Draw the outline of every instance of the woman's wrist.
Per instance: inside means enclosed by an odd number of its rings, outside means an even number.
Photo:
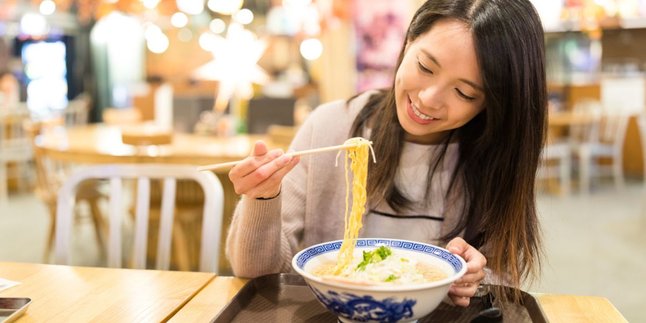
[[[260,197],[256,197],[256,200],[271,200],[279,196],[281,191],[280,188],[277,193],[274,195],[269,197],[265,197],[261,196]]]

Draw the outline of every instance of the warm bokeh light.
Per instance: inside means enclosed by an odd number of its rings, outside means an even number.
[[[263,84],[268,80],[268,76],[262,68],[257,64],[267,46],[265,41],[257,39],[256,35],[239,24],[233,23],[229,25],[226,37],[210,34],[215,38],[210,38],[208,46],[213,54],[214,60],[198,68],[194,73],[195,78],[206,80],[218,80],[219,84],[214,109],[218,112],[223,112],[231,98],[235,96],[239,98],[248,99],[253,95],[252,83]],[[203,34],[199,39],[202,40]]]
[[[40,4],[39,8],[39,12],[44,15],[49,15],[53,14],[56,10],[56,5],[54,1],[50,0],[43,0]]]
[[[220,34],[224,32],[226,29],[226,24],[222,19],[216,18],[209,23],[209,28],[212,32],[216,34]]]
[[[149,9],[155,9],[159,3],[161,1],[159,0],[141,0],[144,6],[145,7]]]
[[[165,52],[169,46],[169,40],[168,38],[159,27],[153,24],[149,24],[146,28],[144,34],[146,41],[147,48],[152,52],[158,54]]]
[[[210,51],[214,50],[215,46],[215,44],[218,40],[218,36],[217,36],[212,33],[208,32],[203,32],[200,36],[198,41],[201,48],[206,51]]]
[[[23,15],[20,21],[20,28],[22,33],[33,36],[43,36],[47,34],[49,29],[46,19],[42,15],[34,13],[27,13]]]
[[[302,56],[306,59],[311,61],[317,59],[321,56],[323,49],[323,45],[318,39],[314,38],[310,38],[303,41],[300,46],[300,52]]]
[[[220,14],[227,15],[231,15],[240,10],[243,4],[243,0],[209,0],[207,4],[208,8],[212,11]]]
[[[253,21],[254,17],[254,15],[252,11],[248,9],[244,8],[235,13],[233,17],[235,21],[241,24],[245,25],[249,24]]]
[[[185,27],[188,23],[188,19],[187,15],[182,12],[175,12],[171,17],[171,25],[172,25],[177,28],[181,28]]]
[[[177,8],[181,11],[187,14],[192,15],[196,15],[201,14],[204,10],[204,0],[176,0]]]

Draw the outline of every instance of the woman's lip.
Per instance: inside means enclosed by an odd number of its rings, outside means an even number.
[[[413,106],[412,102],[409,98],[407,101],[407,113],[410,118],[417,123],[422,125],[426,125],[437,119],[423,119],[416,115]]]

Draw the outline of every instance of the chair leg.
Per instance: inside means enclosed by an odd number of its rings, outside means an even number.
[[[104,238],[104,231],[106,227],[105,222],[102,216],[100,208],[98,204],[98,200],[96,198],[92,198],[87,200],[90,207],[90,212],[95,232],[97,242],[99,249],[102,254],[106,252],[106,247]]]
[[[177,262],[178,270],[183,271],[190,271],[190,261],[188,255],[188,251],[189,249],[186,235],[183,227],[179,221],[175,220],[173,226],[172,238],[173,242],[172,251],[176,258]]]
[[[54,241],[56,229],[56,205],[49,204],[48,209],[50,216],[50,225],[49,232],[45,249],[43,257],[45,263],[49,263],[49,259],[54,247]]]
[[[590,152],[589,150],[582,147],[579,151],[579,181],[580,189],[581,193],[586,194],[590,193],[591,164],[592,162]]]
[[[612,167],[613,169],[613,174],[615,185],[617,190],[622,190],[625,186],[625,181],[623,171],[623,160],[620,156],[619,158],[614,158]]]
[[[4,162],[0,164],[0,203],[6,202],[8,199],[8,182],[7,169],[8,165]]]
[[[559,166],[560,170],[560,174],[561,194],[564,195],[569,195],[570,188],[571,170],[571,160],[568,156],[564,156],[561,160]]]

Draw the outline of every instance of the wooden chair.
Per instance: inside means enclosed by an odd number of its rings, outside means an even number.
[[[25,171],[25,167],[29,167],[33,158],[33,154],[29,139],[23,128],[23,123],[30,120],[30,115],[29,110],[25,107],[21,107],[0,113],[0,202],[8,200],[9,182],[10,177],[16,178],[19,186],[23,183],[22,179],[28,178],[31,172]]]
[[[629,121],[630,115],[617,107],[617,110],[613,110],[612,107],[604,106],[597,102],[591,112],[599,115],[597,122],[592,123],[582,130],[580,137],[573,143],[573,154],[578,160],[578,171],[580,191],[585,194],[591,192],[591,183],[592,179],[604,176],[612,176],[614,180],[616,188],[620,189],[624,187],[623,160],[623,146]],[[603,163],[602,159],[609,161],[609,164]]]
[[[122,267],[122,224],[128,212],[124,202],[124,180],[132,179],[136,181],[136,195],[134,229],[134,247],[132,265],[136,268],[146,268],[147,264],[146,260],[149,231],[149,217],[151,194],[151,180],[158,179],[163,181],[163,186],[160,216],[160,224],[155,268],[165,270],[170,269],[171,245],[177,234],[177,229],[174,221],[176,188],[177,180],[192,180],[199,184],[204,194],[202,221],[199,271],[217,272],[222,221],[224,195],[222,186],[215,174],[208,172],[199,172],[195,167],[186,165],[152,164],[117,164],[92,166],[75,171],[64,183],[59,192],[57,208],[56,262],[60,264],[69,264],[72,217],[72,209],[79,184],[88,179],[108,179],[110,188],[109,218],[108,267]],[[172,252],[179,253],[188,251],[175,247]],[[186,232],[180,232],[180,236]]]

